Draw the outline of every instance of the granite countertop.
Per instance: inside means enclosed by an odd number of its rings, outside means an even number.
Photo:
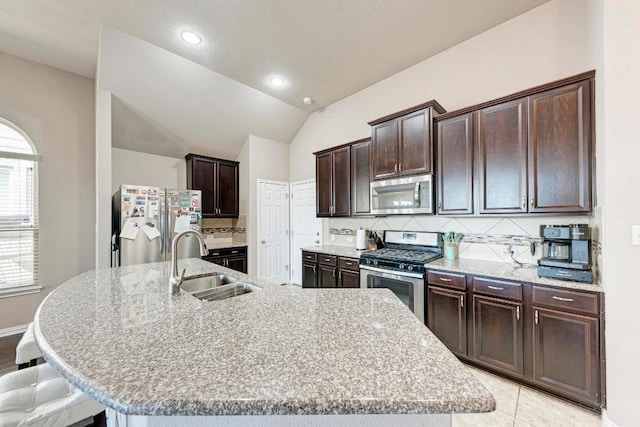
[[[532,268],[520,267],[513,263],[505,263],[465,259],[448,260],[441,258],[425,264],[425,268],[456,272],[489,276],[517,281],[522,281],[537,284],[547,285],[564,288],[597,292],[604,292],[602,285],[570,281],[566,281],[540,277],[538,277],[536,267]]]
[[[418,414],[491,411],[495,409],[495,400],[481,384],[411,312],[389,289],[303,289],[293,285],[280,286],[259,280],[196,258],[180,261],[179,268],[186,268],[188,277],[219,271],[259,286],[262,290],[214,303],[201,301],[183,291],[175,295],[168,292],[169,262],[154,263],[90,271],[65,282],[52,292],[39,307],[34,322],[34,332],[45,359],[73,384],[93,398],[123,414],[148,415]]]
[[[302,249],[303,251],[314,252],[345,257],[357,258],[359,259],[364,250],[358,250],[353,247],[342,246],[336,245],[321,245],[303,248]]]
[[[215,243],[209,242],[205,239],[205,243],[209,252],[221,249],[240,248],[245,247],[249,246],[245,243],[236,243],[232,242],[220,243]]]

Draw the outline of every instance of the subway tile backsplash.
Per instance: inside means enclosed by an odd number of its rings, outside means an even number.
[[[515,259],[524,264],[536,264],[541,254],[539,231],[540,225],[549,224],[562,225],[576,223],[584,223],[593,226],[593,217],[588,216],[500,217],[448,217],[430,215],[374,217],[329,218],[324,220],[324,244],[355,246],[355,230],[362,228],[380,233],[385,230],[418,231],[453,231],[463,233],[464,237],[459,246],[459,258],[501,262],[512,262],[510,255],[503,253],[503,248],[508,244],[516,250]],[[597,239],[598,233],[594,233],[594,266],[599,264],[597,258],[601,250],[601,244]],[[535,244],[535,255],[530,255],[530,242]]]

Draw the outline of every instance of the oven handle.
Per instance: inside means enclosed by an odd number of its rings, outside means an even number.
[[[388,270],[380,268],[360,265],[360,271],[364,270],[382,273],[404,277],[414,278],[418,279],[422,279],[424,278],[423,274],[406,272],[400,272],[393,270]]]

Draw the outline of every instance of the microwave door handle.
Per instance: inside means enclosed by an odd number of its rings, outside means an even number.
[[[416,182],[415,184],[414,193],[414,197],[415,207],[420,207],[420,199],[419,195],[420,191],[420,182]]]

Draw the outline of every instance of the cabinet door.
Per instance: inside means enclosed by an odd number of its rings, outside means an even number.
[[[523,375],[523,332],[522,309],[523,304],[504,300],[474,295],[473,300],[474,329],[473,334],[474,343],[473,356],[477,361],[510,373],[519,375]]]
[[[427,174],[432,172],[432,151],[430,127],[431,117],[431,108],[415,112],[398,118],[398,145],[399,149],[398,168],[399,175],[408,175]]]
[[[192,181],[189,185],[190,189],[201,191],[201,212],[204,217],[211,217],[216,215],[216,195],[214,187],[215,179],[215,161],[194,157],[191,159],[192,177]]]
[[[333,174],[332,185],[333,211],[332,216],[342,216],[346,217],[350,216],[351,192],[351,174],[350,147],[345,147],[332,152],[332,160]]]
[[[346,270],[339,270],[339,281],[338,286],[342,288],[360,288],[360,277],[359,272],[357,272]]]
[[[336,267],[319,264],[318,267],[318,287],[323,288],[333,288],[337,287],[337,269]]]
[[[534,381],[551,388],[561,394],[568,394],[573,398],[578,399],[587,404],[599,401],[599,363],[600,359],[598,347],[599,340],[598,327],[598,319],[595,318],[534,307],[533,366]]]
[[[437,125],[438,181],[437,210],[438,214],[473,214],[473,151],[472,112],[464,115],[441,121]]]
[[[351,146],[352,201],[351,206],[352,215],[370,214],[370,190],[371,172],[370,168],[371,146],[371,141],[369,140],[364,142],[358,143]]]
[[[526,137],[527,129],[526,100],[525,98],[482,109],[478,113],[478,145],[479,213],[510,213],[527,212],[527,144]]]
[[[238,164],[234,162],[228,162],[219,161],[217,164],[217,187],[216,185],[218,216],[222,217],[237,218],[239,214],[239,172]]]
[[[384,179],[397,176],[398,150],[397,120],[393,120],[381,123],[372,127],[372,155],[371,159],[372,165],[372,180]]]
[[[589,212],[591,208],[591,106],[590,81],[586,81],[529,96],[529,194],[530,212]]]
[[[467,320],[465,304],[465,292],[452,290],[433,286],[429,286],[427,299],[428,307],[428,328],[454,353],[463,355],[467,355]]]
[[[317,263],[312,263],[302,262],[302,288],[316,288],[318,283],[317,282]]]
[[[316,213],[317,217],[326,217],[331,216],[332,196],[332,156],[330,152],[322,154],[316,156],[316,190],[317,194]]]
[[[235,257],[230,257],[226,258],[226,265],[227,267],[232,269],[246,274],[247,272],[247,260],[246,256],[239,256]]]

